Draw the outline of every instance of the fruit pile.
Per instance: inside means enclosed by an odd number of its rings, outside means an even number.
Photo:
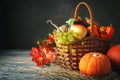
[[[78,21],[78,19],[70,18],[69,20],[64,23],[66,24],[63,24],[63,25],[59,27],[54,24],[51,20],[46,21],[49,22],[56,28],[56,31],[55,29],[51,35],[49,35],[52,39],[53,37],[53,40],[61,44],[71,44],[75,42],[75,41],[79,39],[83,39],[87,34],[87,28],[83,25],[81,25],[85,23],[81,22],[83,21],[79,19]],[[87,25],[86,23],[85,25]]]
[[[80,47],[81,45],[85,45],[85,47],[82,47],[81,49],[85,49],[83,48],[88,47],[89,43],[88,42],[86,47],[86,44],[80,40],[82,40],[87,37],[90,38],[91,38],[91,34],[97,39],[101,41],[101,39],[105,41],[110,41],[110,40],[114,34],[115,31],[113,26],[111,24],[106,26],[99,26],[97,22],[93,21],[92,19],[86,18],[82,18],[78,16],[76,19],[76,13],[74,18],[72,18],[68,19],[63,25],[59,26],[58,26],[55,24],[50,20],[47,21],[47,23],[49,23],[55,27],[55,29],[48,35],[48,39],[43,40],[42,42],[40,41],[38,41],[38,43],[39,47],[32,47],[32,51],[28,54],[32,57],[32,61],[34,61],[37,65],[38,66],[47,65],[45,64],[50,64],[51,62],[56,60],[58,55],[56,51],[56,47],[59,45],[64,45],[65,47],[75,43],[76,43],[78,40],[80,44],[79,47],[80,49]],[[114,45],[116,46],[111,47],[106,54],[104,54],[99,51],[100,52],[90,51],[83,54],[86,54],[81,56],[83,57],[79,59],[79,65],[78,67],[80,71],[80,73],[90,76],[101,76],[109,73],[112,67],[113,70],[120,71],[120,45]],[[78,52],[70,47],[68,50],[71,50],[71,52],[75,53],[76,54],[71,54],[69,55],[69,51],[68,52],[68,53],[64,52],[65,53],[61,56],[65,56],[64,54],[68,55],[67,58],[69,59],[65,60],[69,62],[70,59],[70,64],[72,64],[72,59],[74,59],[73,62],[76,62],[77,59],[75,58],[77,57],[79,58],[79,53],[81,53],[79,49],[78,49],[77,50]],[[86,5],[86,7],[90,10],[89,6],[86,3],[82,2],[77,6],[79,6],[82,4]],[[93,46],[96,44],[101,44],[98,42],[100,41],[95,42],[95,44],[90,43]],[[74,56],[74,58],[70,57],[70,55]],[[97,47],[101,48],[103,47],[99,47],[99,45],[97,45]],[[66,63],[68,63],[64,61],[65,59],[62,60]],[[65,58],[67,57],[63,57],[61,58]],[[90,13],[92,14],[92,12]],[[95,47],[91,47],[93,48]],[[94,25],[91,25],[92,24]],[[90,17],[91,17],[92,15]]]
[[[49,22],[56,28],[53,32],[48,35],[48,39],[44,40],[43,41],[41,45],[40,43],[38,48],[34,47],[32,47],[32,52],[31,50],[30,54],[33,58],[32,60],[36,62],[37,66],[41,66],[45,64],[50,64],[50,62],[56,59],[56,54],[54,49],[52,45],[51,47],[51,44],[57,42],[61,44],[71,44],[77,41],[78,40],[80,40],[84,38],[85,37],[90,36],[91,30],[91,28],[90,23],[91,23],[90,19],[87,18],[83,19],[80,17],[76,18],[78,19],[72,18],[71,18],[64,23],[65,24],[59,27],[56,25],[50,20],[46,21],[49,23]],[[95,21],[94,26],[94,36],[97,37],[103,38],[106,39],[110,39],[112,36],[114,32],[114,28],[111,26],[101,26],[100,29],[98,25]]]
[[[76,18],[78,19],[74,18],[71,18],[64,23],[65,24],[59,27],[54,24],[51,20],[46,21],[49,22],[56,28],[51,35],[48,36],[51,37],[51,40],[59,42],[61,44],[71,44],[75,42],[76,40],[80,40],[88,36],[90,36],[92,29],[91,25],[90,27],[91,20],[88,18],[83,19],[80,17]],[[94,22],[93,26],[94,30],[93,35],[94,33],[94,36],[99,38],[106,39],[111,39],[114,33],[114,27],[112,25],[106,26],[100,26],[100,28],[97,22]]]
[[[55,44],[56,42],[60,44],[67,44],[67,45],[75,43],[77,40],[81,40],[86,37],[89,37],[91,33],[92,29],[90,25],[91,21],[91,20],[87,18],[83,19],[80,17],[76,18],[71,18],[65,22],[62,26],[59,26],[59,27],[50,20],[47,21],[47,23],[51,23],[55,28],[55,30],[53,30],[53,32],[48,35],[48,39],[43,40],[42,42],[40,41],[38,41],[38,43],[39,47],[32,47],[32,51],[28,54],[31,56],[32,56],[32,61],[34,61],[38,67],[44,65],[49,64],[57,59],[57,54],[55,50],[55,48],[57,44]],[[91,52],[83,56],[83,58],[81,58],[79,65],[80,72],[86,75],[93,76],[98,76],[106,74],[110,71],[111,67],[110,61],[109,60],[106,56],[101,53],[97,52]],[[97,22],[94,22],[93,26],[94,30],[93,34],[94,34],[95,37],[105,39],[111,39],[114,33],[114,27],[112,25],[108,26],[103,26],[99,27]],[[98,68],[93,68],[93,66],[98,66]],[[100,68],[106,68],[106,70],[102,69]],[[109,56],[112,54],[108,53],[111,54],[107,56]],[[88,62],[89,64],[87,67]],[[87,57],[87,58],[85,57],[86,55]],[[104,65],[105,63],[106,65],[106,66]],[[97,70],[98,72],[95,71]],[[102,59],[103,57],[103,61]],[[96,62],[97,60],[97,64]],[[86,70],[87,68],[87,72]],[[89,68],[89,72],[88,70]],[[94,53],[96,54],[93,54]]]

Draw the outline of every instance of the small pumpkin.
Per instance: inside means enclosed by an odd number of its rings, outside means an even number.
[[[108,50],[107,55],[111,62],[113,70],[119,72],[120,72],[120,44],[116,44],[118,45],[115,45]]]
[[[86,54],[81,58],[81,59],[79,63],[79,67],[80,73],[90,76],[101,76],[109,73],[111,69],[111,64],[109,60],[106,55],[103,54],[99,52],[90,52]]]

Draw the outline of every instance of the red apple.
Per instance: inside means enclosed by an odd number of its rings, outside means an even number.
[[[79,39],[81,39],[85,37],[87,33],[87,28],[85,26],[78,24],[74,24],[72,25],[71,25],[70,29],[73,33],[73,37],[74,36]]]

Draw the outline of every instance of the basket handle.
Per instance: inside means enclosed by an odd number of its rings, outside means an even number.
[[[88,9],[90,16],[90,20],[91,20],[90,24],[91,28],[90,36],[93,37],[94,35],[94,34],[93,22],[94,22],[93,12],[90,6],[85,2],[81,2],[76,6],[74,14],[74,18],[77,18],[78,16],[78,10],[79,10],[81,5],[87,6],[85,7]]]

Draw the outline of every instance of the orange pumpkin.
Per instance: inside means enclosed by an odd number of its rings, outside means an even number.
[[[111,64],[109,60],[106,55],[103,54],[99,52],[92,52],[85,54],[81,59],[79,63],[80,74],[81,73],[89,76],[101,76],[106,74],[110,72],[111,68]]]
[[[107,53],[107,57],[110,59],[112,66],[112,67],[114,71],[120,72],[120,44],[117,44],[115,45],[109,49]]]

